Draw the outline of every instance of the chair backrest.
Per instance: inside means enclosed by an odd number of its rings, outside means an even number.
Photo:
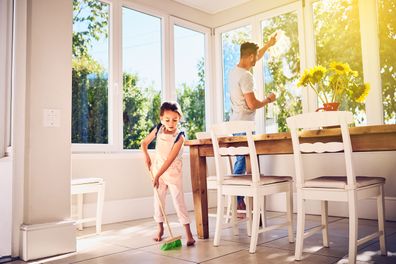
[[[224,170],[220,161],[221,157],[227,156],[248,155],[250,159],[252,174],[252,184],[256,184],[260,182],[260,177],[257,157],[255,145],[253,138],[253,132],[255,129],[255,123],[252,121],[232,121],[228,122],[225,122],[218,124],[212,126],[211,131],[211,135],[215,159],[216,171],[217,178],[218,184],[222,184],[224,177]],[[225,135],[234,134],[239,133],[246,133],[247,145],[238,147],[230,146],[226,144],[219,145],[219,139]]]
[[[231,157],[230,156],[226,158],[225,157],[227,163],[229,164],[225,164],[226,168],[226,172],[227,174],[231,174],[233,171],[233,162]],[[209,132],[204,131],[200,132],[196,132],[196,134],[195,134],[197,139],[211,139],[211,133]]]
[[[304,186],[304,169],[302,159],[302,153],[309,153],[344,152],[345,164],[347,179],[347,188],[355,188],[356,183],[356,179],[353,168],[352,159],[352,149],[349,131],[348,124],[353,123],[353,116],[351,112],[341,111],[328,111],[326,112],[310,112],[287,118],[287,123],[290,129],[292,140],[294,156],[296,179],[295,179],[297,188]],[[309,143],[300,143],[299,133],[299,129],[307,130],[312,129],[322,129],[327,126],[340,126],[342,142],[329,142],[325,143],[321,142],[319,138],[317,142]]]

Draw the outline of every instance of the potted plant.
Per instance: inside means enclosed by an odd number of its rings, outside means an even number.
[[[318,110],[333,111],[338,110],[341,100],[344,99],[351,101],[355,101],[359,103],[363,103],[368,94],[371,86],[367,83],[359,83],[358,72],[351,69],[349,65],[346,63],[332,61],[328,68],[320,65],[305,70],[298,83],[298,86],[311,87],[315,92],[323,105],[323,107],[316,109]]]

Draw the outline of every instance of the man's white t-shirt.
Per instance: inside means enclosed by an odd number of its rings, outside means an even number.
[[[237,66],[230,70],[229,75],[229,84],[231,103],[231,114],[230,121],[241,120],[254,121],[255,117],[255,110],[250,110],[244,98],[244,94],[248,93],[255,92],[255,85],[253,76],[251,72]]]

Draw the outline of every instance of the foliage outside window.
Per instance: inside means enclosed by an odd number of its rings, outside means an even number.
[[[383,112],[385,124],[396,124],[396,54],[395,50],[396,44],[396,0],[378,0],[378,7],[380,47],[380,64],[381,68],[382,90]]]
[[[183,112],[183,128],[186,132],[187,139],[195,139],[195,132],[205,131],[205,63],[204,59],[205,49],[205,34],[179,26],[174,26],[174,41],[175,71],[175,78],[177,98]],[[190,51],[194,49],[194,53]]]
[[[161,102],[162,78],[161,72],[162,68],[161,39],[161,19],[157,17],[146,14],[124,7],[122,8],[123,17],[123,30],[122,34],[123,60],[123,149],[138,149],[143,138],[149,133],[151,128],[160,122],[159,117],[159,110]],[[155,145],[153,141],[148,147],[153,149]]]
[[[72,66],[72,143],[108,143],[108,79],[109,75],[108,71],[109,57],[108,53],[109,43],[109,5],[99,1],[83,0],[73,0],[73,38],[72,49],[73,53]]]
[[[231,112],[230,94],[228,80],[229,71],[237,65],[239,61],[240,57],[240,45],[244,42],[251,41],[252,35],[252,29],[251,25],[241,27],[221,34],[221,39],[222,43],[223,81],[223,102],[224,110],[223,121],[229,121]]]
[[[317,65],[329,65],[334,61],[340,61],[348,63],[352,69],[356,70],[359,76],[357,82],[363,83],[362,57],[361,52],[360,24],[359,19],[358,0],[322,0],[313,3],[314,21],[314,27]],[[348,97],[344,97],[340,102],[340,109],[348,110],[354,113],[357,124],[366,124],[365,105],[353,100],[348,100]]]
[[[286,122],[286,118],[302,112],[301,91],[295,87],[299,77],[300,69],[299,44],[298,39],[298,27],[297,14],[294,12],[284,14],[265,20],[261,23],[263,38],[267,41],[272,34],[277,31],[278,35],[279,42],[274,46],[265,54],[263,66],[264,85],[265,95],[273,91],[277,96],[276,103],[268,105],[265,112],[265,126],[266,132],[283,132],[288,130]],[[280,49],[277,55],[271,49]],[[283,41],[279,37],[284,38]]]

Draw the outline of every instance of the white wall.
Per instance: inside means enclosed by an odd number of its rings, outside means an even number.
[[[1,214],[0,221],[0,257],[5,256],[10,256],[11,254],[12,215],[12,161],[10,157],[0,158],[0,192],[1,196],[0,203],[0,210]]]

